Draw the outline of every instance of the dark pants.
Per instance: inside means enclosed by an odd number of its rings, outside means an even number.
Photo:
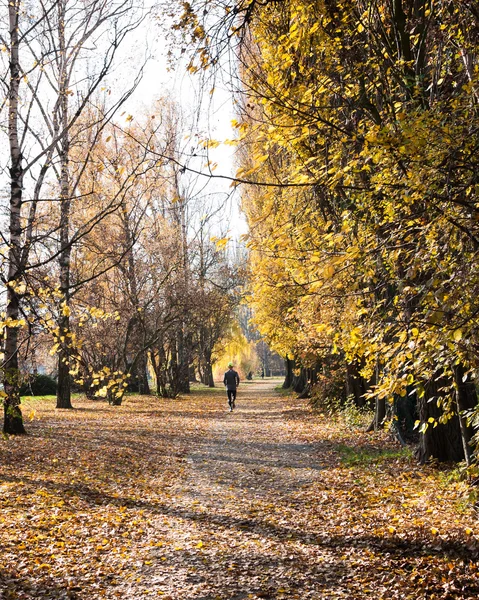
[[[235,401],[236,397],[236,389],[232,390],[228,389],[227,392],[228,400],[228,404],[231,406],[234,401]]]

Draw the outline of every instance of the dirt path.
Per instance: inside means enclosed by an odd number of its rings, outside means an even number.
[[[321,471],[321,458],[315,445],[290,431],[283,413],[285,402],[272,391],[277,382],[258,382],[240,387],[236,410],[231,414],[224,410],[211,415],[205,435],[185,457],[186,465],[185,477],[173,495],[174,506],[168,514],[176,518],[176,526],[164,527],[160,518],[155,525],[168,542],[174,541],[178,549],[166,556],[162,547],[151,551],[152,560],[150,585],[159,584],[159,590],[175,599],[194,599],[198,600],[289,597],[294,598],[318,598],[318,575],[327,563],[327,558],[322,550],[320,564],[316,565],[311,551],[317,533],[312,522],[305,530],[304,508],[299,494],[318,481]],[[166,574],[156,575],[161,562],[171,562]],[[205,418],[200,412],[198,418]]]

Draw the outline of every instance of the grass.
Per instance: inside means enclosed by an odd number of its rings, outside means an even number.
[[[191,384],[190,389],[191,393],[196,394],[203,395],[216,394],[220,393],[223,394],[225,393],[224,386],[219,382],[215,382],[215,387],[211,388],[203,384],[199,383]],[[182,394],[181,396],[187,397],[187,394]]]
[[[281,383],[280,385],[275,386],[274,391],[283,397],[288,397],[294,394],[292,388],[283,388]]]
[[[56,401],[56,395],[39,395],[35,396],[31,395],[26,395],[21,397],[21,402],[23,406],[31,402],[55,401]],[[85,394],[81,393],[72,393],[71,396],[72,400],[80,398],[84,398]]]
[[[413,455],[411,449],[407,447],[394,449],[390,448],[382,449],[375,447],[353,447],[343,444],[338,444],[335,449],[340,453],[341,461],[344,465],[349,467],[374,464],[391,460],[395,460],[403,458],[409,458]]]

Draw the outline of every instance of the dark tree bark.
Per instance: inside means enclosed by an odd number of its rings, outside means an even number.
[[[285,364],[286,374],[285,379],[282,386],[283,389],[288,389],[292,386],[294,374],[293,376],[294,362],[294,360],[287,357],[285,359]]]
[[[213,375],[213,373],[212,366],[210,361],[208,361],[206,365],[206,385],[211,388],[214,388],[215,386]]]
[[[211,360],[211,354],[209,350],[205,349],[202,354],[201,359],[201,363],[200,376],[201,382],[209,387],[214,388],[215,386],[214,382],[212,365]]]
[[[68,94],[69,80],[67,70],[67,62],[65,36],[65,13],[66,9],[65,0],[58,0],[58,28],[59,46],[58,50],[59,74],[59,94],[58,105],[59,111],[58,122],[63,133],[59,141],[60,173],[60,252],[59,256],[60,276],[60,290],[62,294],[65,309],[59,323],[60,335],[66,340],[60,343],[60,350],[58,356],[58,369],[57,408],[68,409],[73,408],[71,402],[71,381],[69,361],[69,339],[68,335],[70,331],[69,306],[70,300],[70,263],[71,259],[70,226],[71,199],[69,169],[70,137],[68,126],[69,117],[68,112]]]
[[[472,452],[471,441],[474,434],[473,428],[467,425],[467,420],[463,413],[476,407],[478,400],[475,384],[466,377],[463,365],[457,365],[454,369],[454,377],[457,388],[456,399],[462,444],[466,463],[469,467],[472,463]]]
[[[385,398],[376,398],[375,403],[374,430],[378,430],[383,428],[386,416],[386,402]]]
[[[369,386],[365,379],[359,374],[359,370],[357,364],[347,363],[346,368],[346,388],[348,396],[353,396],[356,406],[363,407],[367,402],[364,395],[368,390]]]
[[[195,367],[193,364],[189,364],[188,368],[189,376],[189,381],[195,383],[197,383],[197,379],[196,374]]]
[[[299,375],[293,375],[292,387],[294,391],[300,394],[303,392],[307,384],[307,370],[303,367],[301,367]]]
[[[188,340],[187,336],[185,336],[183,329],[183,323],[181,323],[178,332],[178,349],[179,363],[178,367],[179,371],[178,376],[178,388],[180,393],[190,393],[189,376],[189,358],[190,354],[187,342]]]
[[[136,375],[138,382],[138,393],[141,395],[150,395],[151,393],[148,377],[147,358],[146,352],[142,351],[139,357],[136,370]]]
[[[445,424],[439,423],[435,428],[430,423],[425,432],[420,434],[419,446],[417,452],[417,456],[420,463],[424,464],[432,458],[440,462],[459,462],[464,459],[464,449],[462,441],[459,420],[455,406],[453,406],[453,417]],[[424,396],[418,399],[418,404],[419,420],[423,423],[428,423],[429,417],[438,420],[443,414],[443,409],[438,407],[437,401],[442,395],[441,388],[448,386],[451,382],[447,382],[442,379],[428,382]]]

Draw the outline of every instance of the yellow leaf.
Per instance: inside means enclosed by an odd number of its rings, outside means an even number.
[[[330,278],[335,274],[335,270],[333,266],[329,266],[325,268],[324,273],[324,274],[326,278]]]

